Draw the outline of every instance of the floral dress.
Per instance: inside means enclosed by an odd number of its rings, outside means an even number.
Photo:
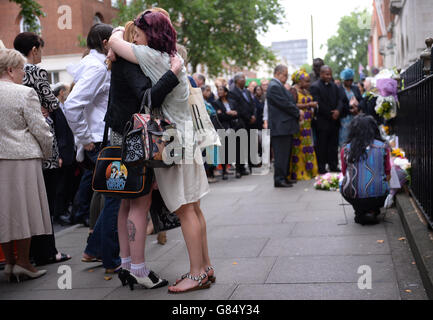
[[[293,143],[290,170],[291,175],[289,178],[293,180],[310,180],[314,178],[318,175],[318,165],[316,155],[314,150],[314,146],[312,134],[312,121],[314,114],[314,108],[309,108],[304,110],[304,121],[300,126],[300,132],[293,136]],[[298,104],[305,104],[313,101],[312,95],[308,93],[305,95],[302,91],[298,91]]]

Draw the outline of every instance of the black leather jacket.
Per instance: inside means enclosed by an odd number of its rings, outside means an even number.
[[[142,71],[138,65],[129,62],[119,57],[112,67],[110,94],[108,109],[104,120],[112,130],[122,135],[126,124],[131,118],[133,114],[139,111],[144,93],[147,89],[152,88],[152,107],[157,108],[161,106],[165,98],[179,83],[177,76],[171,70],[167,71],[153,87],[151,81]]]

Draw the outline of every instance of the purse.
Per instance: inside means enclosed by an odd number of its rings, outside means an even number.
[[[160,193],[158,190],[154,190],[152,194],[152,202],[150,210],[150,216],[152,220],[154,227],[154,234],[164,231],[172,230],[181,226],[180,221],[176,214],[169,211],[165,205]]]
[[[221,142],[218,133],[217,133],[208,113],[205,105],[203,96],[202,92],[200,88],[193,88],[190,84],[190,94],[188,102],[189,104],[192,117],[195,134],[195,138],[197,142],[199,147],[203,149],[210,146],[221,146]]]
[[[152,186],[154,175],[153,171],[145,167],[126,167],[121,158],[122,150],[120,146],[113,146],[105,147],[108,139],[108,126],[106,125],[102,150],[98,156],[93,174],[92,187],[94,191],[110,197],[124,199],[131,199],[140,197],[149,193]]]
[[[151,107],[151,89],[148,89],[144,94],[141,107],[139,112],[133,115],[131,120],[126,124],[124,132],[121,155],[122,161],[128,168],[145,166],[149,168],[167,168],[172,166],[180,160],[181,160],[183,155],[182,148],[172,148],[168,153],[166,147],[171,143],[175,143],[176,139],[175,133],[177,127],[169,121],[163,118],[162,114],[155,115]],[[167,132],[171,129],[170,134]]]

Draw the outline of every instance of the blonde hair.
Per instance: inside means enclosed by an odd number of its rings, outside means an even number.
[[[125,25],[125,27],[124,40],[128,42],[132,43],[134,42],[134,38],[135,26],[133,21],[128,21]]]
[[[125,24],[124,28],[125,28],[124,36],[124,40],[130,43],[132,43],[134,42],[134,38],[135,26],[133,21],[129,21]],[[109,60],[111,59],[106,59],[106,63],[108,70],[111,70],[112,68],[112,61]]]
[[[14,68],[14,69],[24,65],[27,61],[25,57],[19,52],[13,49],[0,49],[0,78],[6,72],[8,68]]]
[[[215,80],[215,84],[217,87],[220,86],[227,87],[228,83],[226,79],[221,77],[220,77]]]
[[[180,44],[176,44],[177,51],[180,56],[181,56],[185,63],[186,66],[188,63],[188,52],[185,46],[184,46]]]

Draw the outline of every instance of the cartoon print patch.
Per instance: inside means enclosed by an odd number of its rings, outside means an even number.
[[[122,164],[118,161],[114,161],[116,162],[113,162],[108,166],[106,171],[107,187],[109,190],[118,191],[123,191],[125,187],[127,179],[128,173],[126,166]]]

